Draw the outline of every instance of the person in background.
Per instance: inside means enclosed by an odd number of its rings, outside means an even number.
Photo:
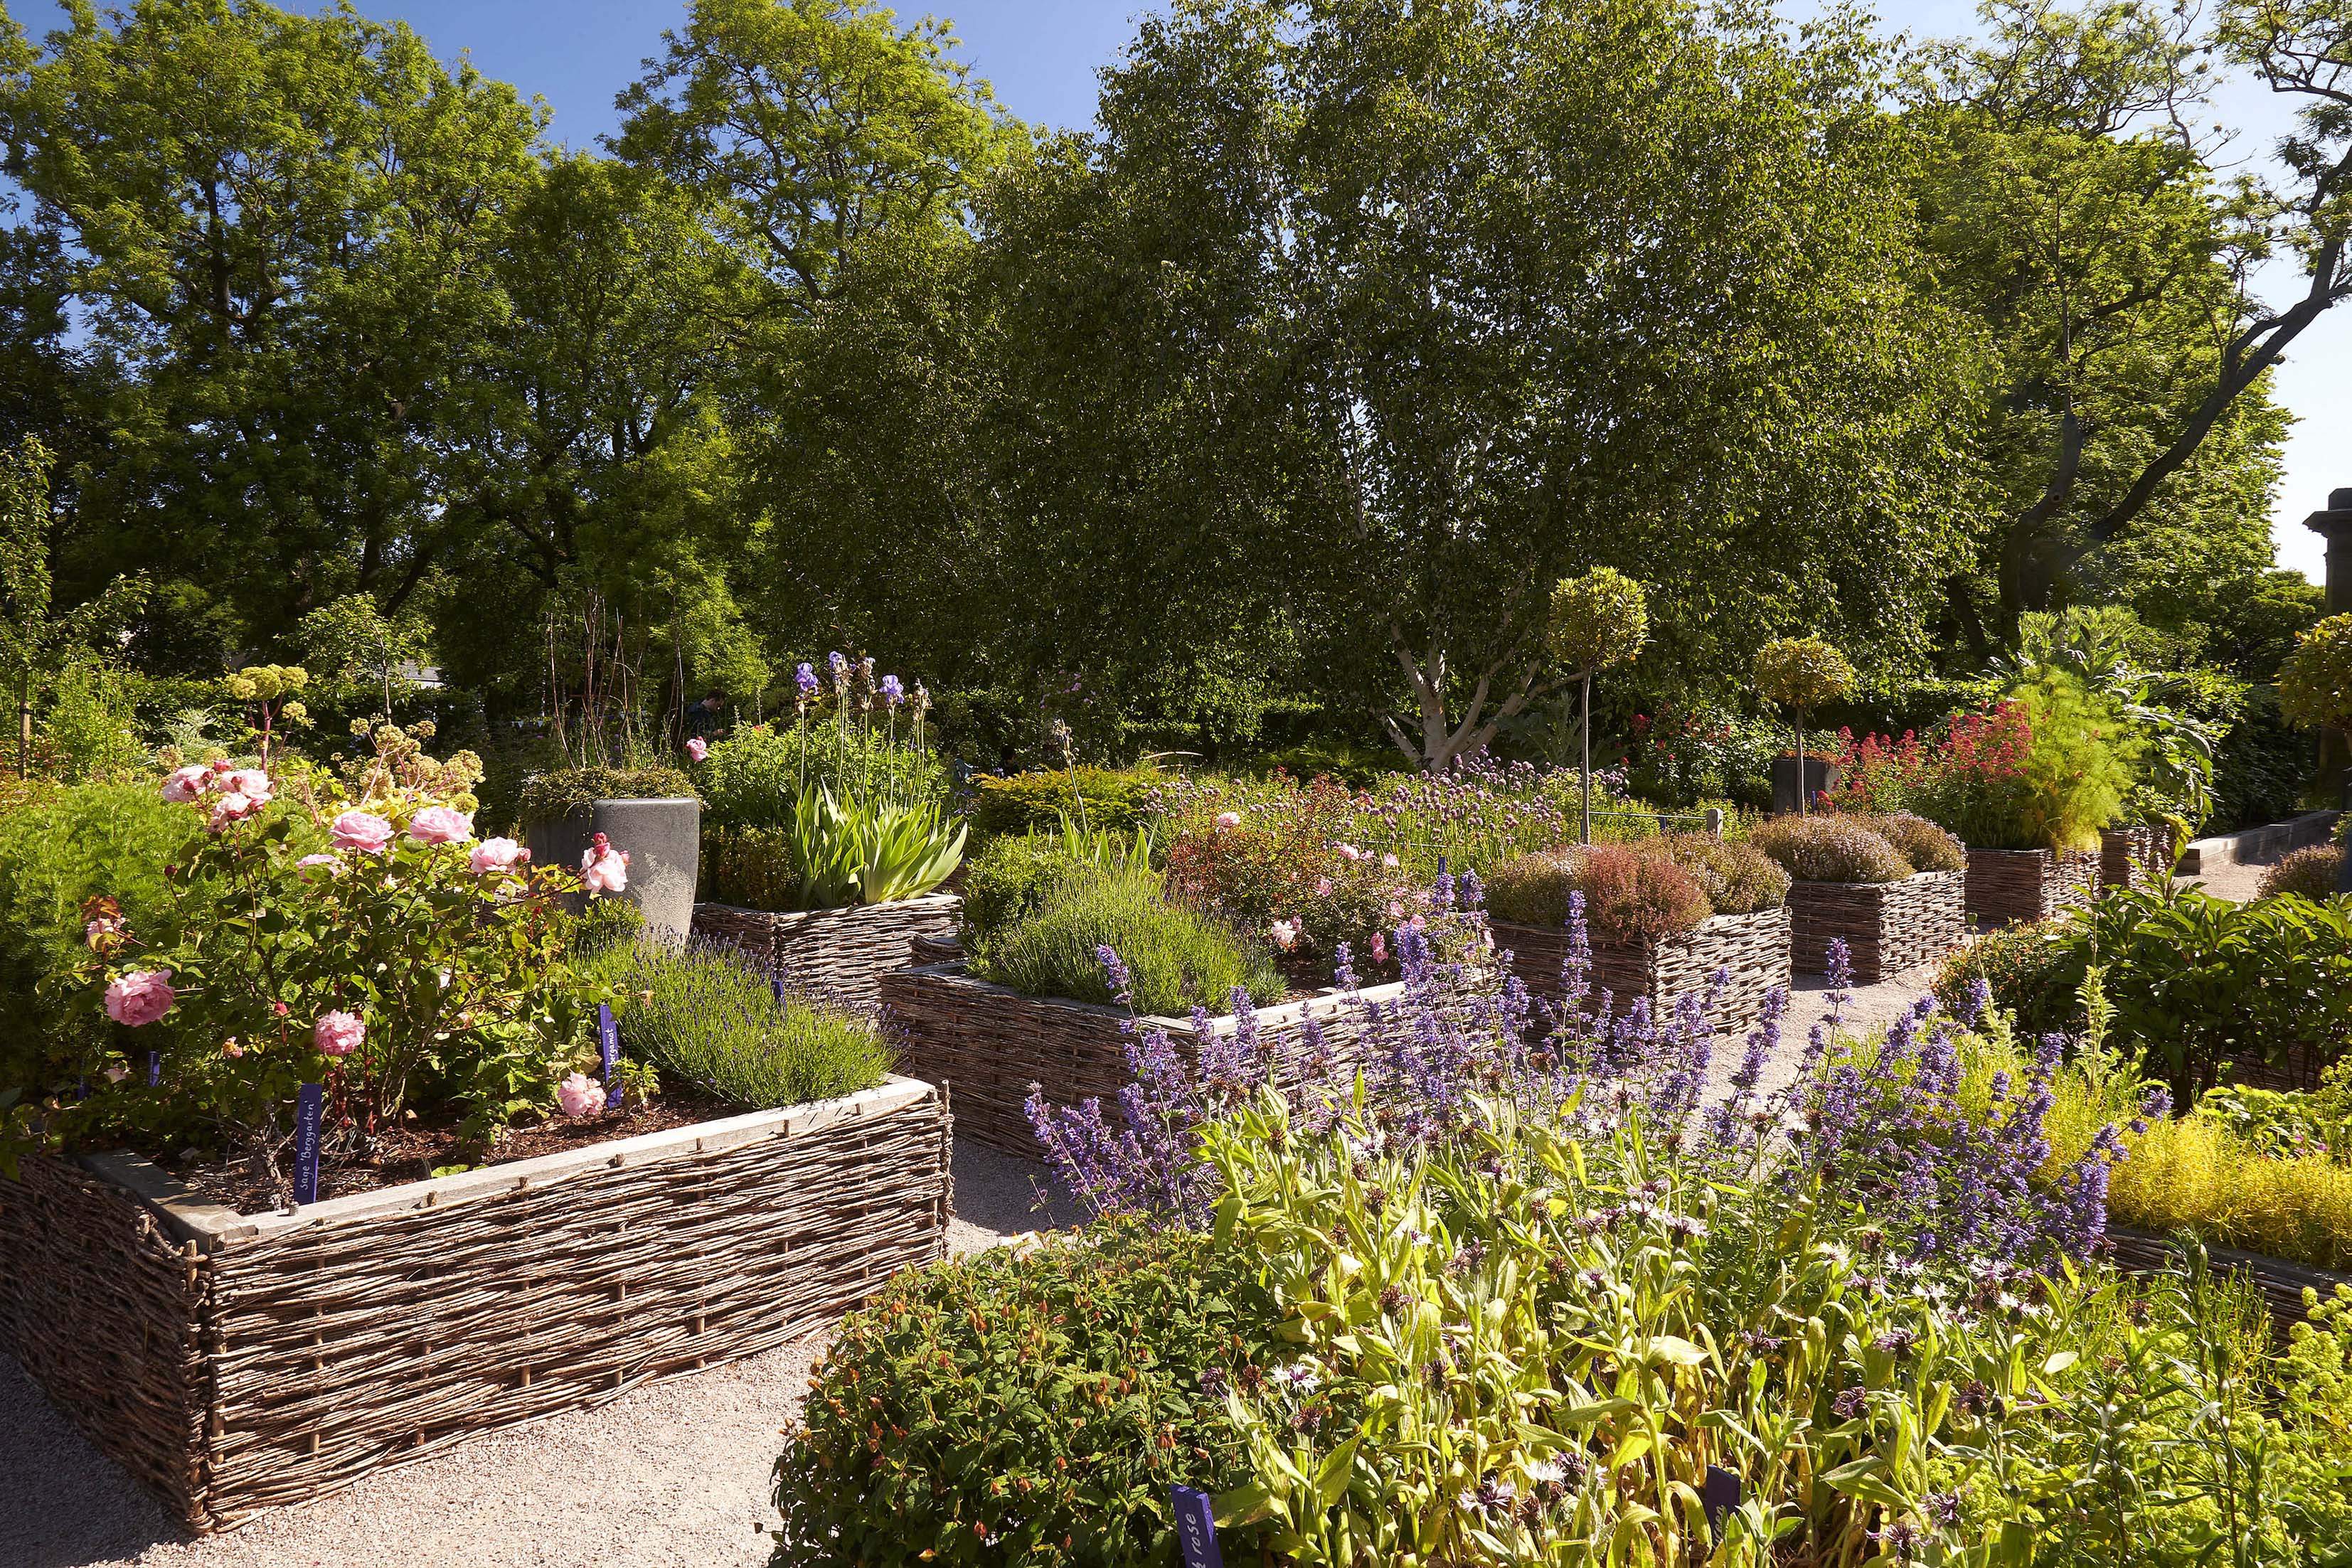
[[[713,688],[699,701],[689,707],[686,716],[686,727],[688,737],[708,741],[717,738],[724,724],[725,696],[721,691]]]

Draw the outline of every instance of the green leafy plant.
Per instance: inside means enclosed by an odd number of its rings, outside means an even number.
[[[2295,896],[2323,902],[2336,895],[2340,885],[2344,852],[2338,845],[2313,845],[2292,852],[2264,872],[2257,895],[2263,898]]]
[[[1786,901],[1791,879],[1786,872],[1749,839],[1720,839],[1703,831],[1665,834],[1643,845],[1645,852],[1664,856],[1690,873],[1701,887],[1716,915],[1744,915],[1779,907]]]
[[[801,873],[794,908],[819,909],[892,902],[928,894],[950,876],[961,863],[968,829],[947,820],[935,802],[903,805],[875,800],[837,802],[829,786],[821,784],[798,799],[790,834],[790,861]]]
[[[2068,924],[2056,921],[2013,925],[1980,934],[1976,940],[1946,955],[1932,989],[1948,1013],[1968,1009],[1969,992],[1980,980],[1994,1005],[2013,1018],[2019,1030],[2032,1036],[2049,1032],[2073,1033],[2084,1025],[2078,997],[2086,967],[2086,953]]]
[[[1069,839],[1051,832],[998,836],[989,841],[969,864],[962,886],[961,934],[967,946],[977,950],[1000,931],[1036,912],[1064,879],[1090,864],[1073,852]]]
[[[1915,868],[1889,841],[1859,819],[1836,815],[1777,819],[1760,824],[1751,832],[1749,841],[1782,866],[1797,881],[1845,883],[1880,883],[1902,881],[1915,874]]]
[[[1078,765],[1070,768],[1029,772],[1003,778],[982,777],[975,780],[976,800],[971,813],[974,830],[982,839],[1055,829],[1064,815],[1083,818],[1089,831],[1125,833],[1142,823],[1151,810],[1153,793],[1162,781],[1160,775],[1147,770],[1118,770]]]
[[[1085,870],[1061,881],[1035,913],[1003,930],[973,956],[973,974],[1026,995],[1108,1003],[1115,998],[1099,954],[1108,946],[1131,974],[1133,1009],[1142,1014],[1180,1014],[1197,1004],[1221,1013],[1237,988],[1259,1004],[1279,999],[1285,986],[1265,945],[1239,936],[1213,918],[1166,900],[1155,875],[1132,868],[1115,871]]]
[[[1223,1387],[1252,1383],[1287,1354],[1268,1338],[1275,1319],[1248,1260],[1197,1233],[1123,1225],[1016,1251],[1000,1249],[901,1278],[840,1326],[775,1475],[776,1568],[853,1562],[877,1566],[1013,1562],[1045,1568],[1177,1561],[1168,1489],[1174,1482],[1221,1491],[1242,1482],[1239,1439],[1226,1414]],[[1261,1532],[1229,1526],[1219,1542],[1236,1563]]]
[[[2289,723],[2309,728],[2332,728],[2341,732],[2352,730],[2352,613],[2327,617],[2298,635],[2295,649],[2282,664],[2276,685],[2280,713]]]
[[[614,948],[597,961],[592,971],[615,993],[614,1009],[625,1051],[655,1067],[672,1086],[686,1082],[730,1103],[759,1110],[854,1094],[880,1083],[889,1071],[893,1051],[873,1022],[850,1011],[792,994],[777,997],[770,980],[725,946],[635,941]]]

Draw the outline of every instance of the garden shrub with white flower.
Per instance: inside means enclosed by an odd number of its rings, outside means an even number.
[[[88,1095],[59,1096],[47,1130],[59,1143],[98,1127],[205,1134],[276,1182],[299,1084],[319,1082],[327,1092],[326,1164],[359,1155],[411,1105],[447,1106],[477,1138],[522,1114],[559,1109],[558,1082],[583,1059],[597,996],[565,959],[570,925],[559,897],[581,890],[583,879],[562,868],[536,866],[511,839],[475,839],[471,816],[478,766],[467,754],[439,764],[387,726],[373,759],[352,769],[344,799],[320,800],[317,779],[212,762],[183,766],[164,779],[161,796],[187,812],[187,841],[164,871],[172,902],[134,922],[103,896],[87,908],[89,962],[58,981],[82,989],[117,1027],[78,1066]],[[585,872],[589,883],[615,891],[623,880],[620,852],[600,844]]]

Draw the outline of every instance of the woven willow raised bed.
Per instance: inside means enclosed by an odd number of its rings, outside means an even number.
[[[1593,989],[1610,991],[1613,1007],[1621,1012],[1636,998],[1647,998],[1654,1017],[1668,1016],[1685,995],[1706,999],[1712,977],[1720,969],[1729,970],[1728,983],[1704,1016],[1718,1031],[1742,1030],[1760,1018],[1768,991],[1790,984],[1791,917],[1786,906],[1748,915],[1712,916],[1689,931],[1658,940],[1591,944]],[[1538,995],[1558,999],[1569,946],[1567,930],[1496,923],[1493,930],[1497,946],[1511,951],[1513,971]]]
[[[908,965],[914,939],[951,937],[959,921],[962,901],[956,894],[936,894],[882,904],[794,913],[770,913],[713,903],[696,904],[693,913],[694,934],[736,945],[799,989],[857,1007],[872,1007],[878,999],[878,976]]]
[[[2158,888],[2168,884],[2171,873],[2171,836],[2167,830],[2144,827],[2109,829],[2103,832],[2098,882],[2101,888]]]
[[[1846,943],[1853,980],[1865,985],[1940,957],[1958,945],[1965,931],[1966,873],[1931,872],[1885,883],[1793,883],[1787,899],[1792,920],[1791,956],[1793,969],[1803,974],[1827,973],[1831,942],[1841,939]]]
[[[641,1382],[760,1353],[825,1326],[900,1269],[942,1257],[950,1198],[950,1120],[942,1091],[896,1077],[863,1094],[595,1145],[499,1166],[324,1201],[290,1214],[246,1215],[186,1198],[165,1173],[131,1155],[26,1160],[18,1181],[0,1183],[0,1339],[65,1414],[198,1534],[236,1526],[264,1508],[318,1498],[378,1469],[417,1460],[481,1431],[608,1402]]]
[[[1120,1090],[1132,1081],[1122,1009],[1074,1000],[1033,998],[972,977],[958,963],[901,969],[881,977],[882,1007],[901,1039],[900,1067],[951,1091],[959,1135],[1033,1159],[1040,1152],[1024,1108],[1034,1082],[1050,1103],[1071,1107],[1093,1097],[1112,1107]],[[1310,1012],[1337,1066],[1354,1062],[1361,1031],[1362,1007],[1331,991],[1257,1009],[1260,1045],[1275,1051],[1277,1081],[1295,1081],[1305,1062],[1299,1047]],[[1197,1060],[1201,1039],[1190,1018],[1145,1017],[1140,1026],[1163,1030],[1187,1061]],[[1401,983],[1364,988],[1361,999],[1382,1004],[1403,995]],[[1210,1019],[1212,1031],[1229,1036],[1236,1019],[1226,1014]]]
[[[2100,857],[2091,851],[2008,851],[1971,848],[1967,852],[1967,915],[1979,926],[1997,926],[2049,919],[2067,909],[2089,904],[2096,893]]]
[[[2284,1342],[2295,1323],[2308,1321],[2302,1293],[2306,1287],[2315,1290],[2322,1301],[2329,1300],[2337,1285],[2352,1285],[2352,1274],[2333,1272],[2231,1248],[2208,1245],[2208,1259],[2215,1269],[2245,1275],[2260,1292],[2272,1318],[2275,1335]],[[2180,1266],[2179,1252],[2171,1239],[2113,1225],[2106,1233],[2116,1264],[2135,1272],[2147,1274],[2164,1272]]]

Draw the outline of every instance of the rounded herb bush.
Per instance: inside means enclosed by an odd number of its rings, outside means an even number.
[[[1034,914],[1066,879],[1083,868],[1065,840],[1052,833],[1019,833],[992,838],[968,866],[962,888],[962,937],[967,946],[976,952],[1000,931]]]
[[[1570,894],[1582,893],[1591,933],[1597,941],[1656,939],[1694,928],[1714,912],[1707,894],[1694,873],[1662,854],[1620,846],[1595,846],[1581,849],[1544,852],[1507,862],[1486,885],[1487,908],[1499,919],[1519,925],[1556,926],[1567,922]]]
[[[1285,986],[1268,947],[1238,936],[1212,917],[1165,900],[1158,877],[1139,868],[1104,872],[1089,869],[1063,881],[1034,914],[999,933],[972,961],[975,975],[1028,996],[1108,1003],[1116,1000],[1100,953],[1107,946],[1120,958],[1130,976],[1132,1008],[1143,1014],[1180,1014],[1196,1004],[1222,1013],[1237,988],[1259,1004],[1280,999]]]
[[[1950,832],[1924,818],[1906,812],[1858,819],[1890,844],[1918,873],[1965,871],[1967,862],[1965,846]]]
[[[1746,915],[1780,907],[1786,900],[1791,880],[1788,873],[1750,841],[1719,839],[1702,831],[1664,835],[1643,848],[1664,856],[1694,875],[1716,915]]]
[[[1964,1014],[1972,1011],[1970,993],[1981,981],[1992,1004],[2012,1016],[2017,1031],[2025,1036],[2080,1031],[2084,1020],[2080,994],[2085,967],[2084,954],[2066,922],[2021,923],[1988,933],[1946,956],[1932,989],[1947,1010]]]
[[[2315,901],[2324,901],[2336,895],[2344,851],[2334,845],[2315,845],[2294,852],[2266,871],[2260,885],[2259,896],[2265,898],[2291,894]]]
[[[1880,883],[1906,880],[1916,869],[1888,841],[1855,818],[1827,816],[1823,817],[1780,817],[1759,826],[1751,835],[1751,841],[1800,882],[1847,883]]]
[[[1193,1230],[1111,1224],[1020,1252],[1000,1249],[902,1278],[843,1323],[814,1380],[800,1427],[775,1469],[773,1500],[782,1520],[772,1561],[776,1568],[850,1562],[876,1565],[986,1562],[1053,1565],[1178,1561],[1167,1501],[1171,1483],[1226,1491],[1249,1479],[1223,1391],[1253,1389],[1290,1354],[1269,1340],[1278,1314],[1256,1283],[1249,1255]],[[1255,1561],[1264,1527],[1233,1526],[1219,1532],[1234,1561]]]

